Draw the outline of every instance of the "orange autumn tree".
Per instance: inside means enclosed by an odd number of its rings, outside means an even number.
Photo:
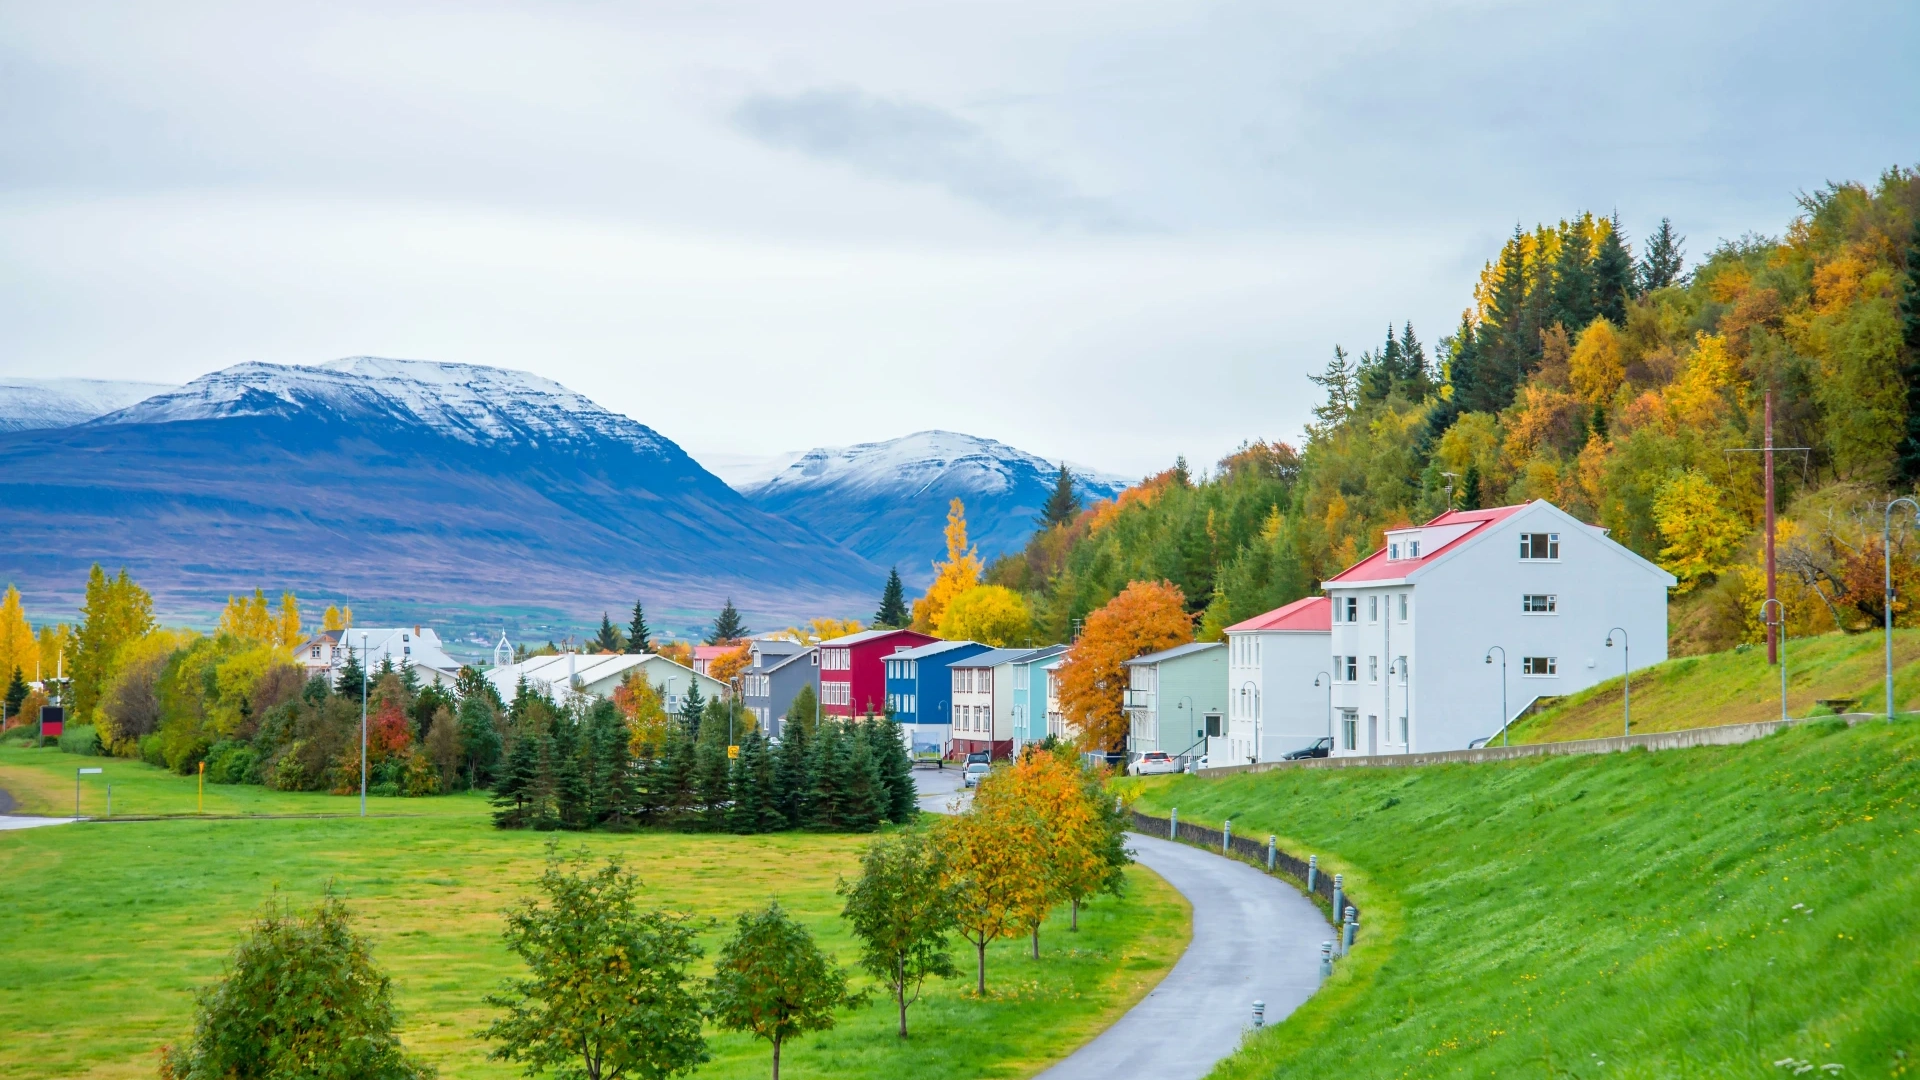
[[[709,662],[708,673],[711,677],[721,682],[730,684],[735,677],[741,674],[751,664],[751,650],[750,643],[743,641],[734,648]]]
[[[954,895],[953,922],[962,937],[977,949],[977,995],[986,993],[986,948],[993,941],[1020,931],[1033,921],[1036,909],[1043,914],[1051,899],[1046,861],[1046,827],[1031,809],[1014,800],[995,798],[990,789],[1002,775],[995,773],[982,780],[973,808],[966,813],[942,818],[937,827],[940,847],[947,855],[945,880]]]
[[[1179,588],[1168,582],[1134,582],[1106,605],[1088,616],[1082,633],[1058,673],[1062,711],[1079,726],[1081,747],[1091,751],[1116,751],[1129,733],[1129,720],[1121,704],[1128,680],[1127,661],[1144,654],[1192,642],[1194,631]]]
[[[646,677],[643,671],[637,668],[629,670],[620,685],[615,688],[612,697],[613,704],[628,724],[630,750],[637,759],[647,762],[655,759],[666,744],[667,730],[670,719],[661,693]]]
[[[979,584],[984,568],[976,548],[969,547],[963,502],[955,497],[950,504],[946,529],[947,561],[934,563],[936,577],[925,595],[913,603],[912,630],[935,635],[948,605],[958,596]]]
[[[1126,859],[1117,826],[1099,775],[1083,767],[1072,748],[1062,746],[1050,751],[1031,746],[1012,767],[993,774],[976,795],[975,806],[999,803],[1018,812],[1029,813],[1045,827],[1044,856],[1048,887],[1047,905],[1028,913],[1030,920],[1023,928],[1033,935],[1033,957],[1039,956],[1038,929],[1049,906],[1064,901],[1072,904],[1072,930],[1077,932],[1078,908],[1096,892],[1119,892]]]

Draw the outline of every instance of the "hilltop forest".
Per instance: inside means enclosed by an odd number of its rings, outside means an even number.
[[[1688,267],[1683,239],[1667,223],[1637,244],[1614,219],[1589,214],[1514,232],[1481,272],[1459,322],[1429,350],[1407,322],[1355,357],[1339,347],[1315,382],[1323,393],[1302,447],[1255,441],[1198,475],[1183,460],[1118,497],[1083,508],[1057,496],[1023,551],[995,561],[986,581],[1022,592],[1044,637],[1067,641],[1078,622],[1135,580],[1168,580],[1180,589],[1204,639],[1217,638],[1225,626],[1305,594],[1382,543],[1383,531],[1455,509],[1545,499],[1610,530],[1614,538],[1677,575],[1672,647],[1677,654],[1724,648],[1760,636],[1762,498],[1760,455],[1737,451],[1762,445],[1764,396],[1772,392],[1777,446],[1807,448],[1776,457],[1783,598],[1792,635],[1871,627],[1881,618],[1881,508],[1920,481],[1920,171],[1895,167],[1872,184],[1834,183],[1799,198],[1800,211],[1780,235],[1726,240]],[[1896,575],[1919,587],[1909,530],[1895,532]]]

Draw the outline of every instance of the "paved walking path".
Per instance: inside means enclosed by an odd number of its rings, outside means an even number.
[[[43,817],[16,815],[12,813],[17,805],[11,794],[0,788],[0,831],[4,831],[67,823],[73,820],[69,818]]]
[[[1129,832],[1128,841],[1139,862],[1163,878],[1190,901],[1193,911],[1193,937],[1176,966],[1153,991],[1105,1032],[1041,1075],[1042,1080],[1197,1080],[1236,1050],[1250,1025],[1252,1001],[1263,1000],[1269,1025],[1287,1016],[1317,989],[1321,942],[1333,939],[1334,931],[1315,906],[1295,890],[1252,866],[1186,845]],[[923,771],[916,774],[924,809],[944,812],[960,782]]]

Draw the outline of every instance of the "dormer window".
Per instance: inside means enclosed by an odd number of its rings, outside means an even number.
[[[1420,541],[1417,539],[1408,540],[1408,558],[1420,558]]]
[[[1398,542],[1392,542],[1389,546],[1389,560],[1399,560],[1401,557],[1401,544]]]

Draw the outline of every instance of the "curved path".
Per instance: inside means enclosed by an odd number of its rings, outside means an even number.
[[[1335,934],[1317,908],[1293,888],[1251,866],[1186,845],[1129,832],[1128,841],[1139,862],[1160,875],[1192,904],[1194,936],[1172,971],[1146,997],[1098,1037],[1040,1075],[1043,1080],[1111,1080],[1136,1077],[1157,1080],[1196,1080],[1237,1049],[1250,1026],[1252,1001],[1264,1000],[1266,1023],[1276,1023],[1300,1005],[1319,986],[1320,945]],[[958,774],[916,773],[923,809],[944,811],[955,796]]]

